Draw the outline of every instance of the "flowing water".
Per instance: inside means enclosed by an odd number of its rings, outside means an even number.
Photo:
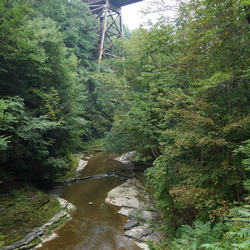
[[[63,192],[61,197],[76,205],[76,210],[72,212],[72,219],[63,225],[60,229],[56,230],[58,237],[50,241],[43,243],[43,245],[40,249],[57,250],[55,249],[76,250],[80,249],[93,250],[104,250],[141,249],[130,239],[124,236],[124,232],[123,228],[126,223],[128,218],[118,214],[119,207],[104,203],[109,191],[119,185],[123,182],[120,178],[108,176],[102,178],[82,180],[83,181],[75,182],[67,186],[63,187]],[[127,166],[106,155],[102,155],[100,156],[96,156],[88,160],[88,164],[81,172],[81,177],[97,175],[108,172],[109,173],[118,173]]]

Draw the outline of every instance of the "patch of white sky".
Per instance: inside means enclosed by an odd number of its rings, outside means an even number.
[[[160,0],[156,1],[152,0],[144,0],[139,2],[125,6],[122,7],[122,16],[124,24],[131,30],[138,29],[141,25],[145,24],[148,20],[152,21],[157,20],[160,15],[165,15],[163,16],[173,18],[176,9],[177,1],[175,0]],[[149,12],[151,12],[146,15],[141,12],[145,11]]]
[[[142,2],[139,2],[125,6],[122,7],[122,16],[124,24],[130,29],[133,30],[139,28],[140,24],[142,24],[144,21],[143,15],[141,12],[146,6],[146,5],[145,1],[140,1]]]

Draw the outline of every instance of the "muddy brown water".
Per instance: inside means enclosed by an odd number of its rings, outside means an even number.
[[[50,241],[43,243],[43,246],[38,249],[56,250],[58,249],[69,250],[73,249],[78,250],[82,249],[91,250],[117,250],[128,249],[126,250],[141,249],[134,242],[134,241],[124,236],[123,226],[127,223],[128,218],[116,213],[121,208],[105,203],[105,198],[107,197],[107,193],[112,189],[123,183],[121,179],[117,177],[112,177],[108,176],[103,178],[82,180],[63,187],[63,191],[61,197],[76,205],[76,210],[71,213],[72,219],[63,225],[62,227],[55,231],[58,235],[58,237]],[[113,158],[107,155],[96,155],[88,160],[88,164],[81,172],[81,177],[90,176],[105,173],[121,173],[122,169],[126,168],[126,165],[114,160]]]

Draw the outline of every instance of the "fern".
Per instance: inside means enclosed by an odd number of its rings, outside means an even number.
[[[226,249],[225,248],[218,245],[221,243],[215,243],[213,244],[203,244],[201,247],[201,249],[218,250]]]
[[[4,136],[0,135],[0,150],[3,150],[7,149],[8,145],[8,143],[11,141],[7,140],[11,137],[9,136]]]
[[[250,205],[245,205],[242,207],[236,207],[231,209],[230,214],[232,217],[232,221],[236,221],[248,223],[250,222]]]
[[[250,172],[250,140],[247,140],[243,142],[242,145],[237,148],[234,152],[236,154],[244,154],[245,156],[242,160],[242,164],[246,171]],[[247,178],[244,182],[244,186],[246,190],[250,191],[250,179]]]
[[[180,238],[178,238],[173,241],[172,241],[170,249],[176,250],[179,249],[184,249],[193,250],[198,249],[205,244],[211,243],[221,238],[223,233],[224,227],[223,223],[219,223],[214,227],[213,228],[210,222],[204,223],[200,221],[196,221],[193,227],[186,225],[182,226],[182,227],[180,231]],[[220,249],[218,248],[212,248],[215,249]]]
[[[228,228],[228,232],[224,234],[224,237],[219,241],[215,243],[209,244],[205,244],[201,245],[202,248],[207,249],[250,249],[250,228],[249,224],[250,214],[250,206],[248,205],[244,205],[246,206],[232,208],[230,212],[230,216],[231,216],[226,223],[226,225]]]
[[[245,249],[250,249],[250,239],[247,240],[238,244],[233,244],[231,245],[235,247],[235,249],[242,249],[247,250]]]

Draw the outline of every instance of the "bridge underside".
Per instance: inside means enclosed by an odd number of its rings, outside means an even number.
[[[94,19],[93,20],[94,25],[93,29],[98,33],[99,41],[97,47],[99,65],[103,58],[115,57],[122,58],[123,56],[122,50],[118,48],[117,44],[117,40],[122,37],[123,31],[122,19],[121,12],[121,7],[138,2],[143,0],[83,0],[83,2],[89,4]]]
[[[135,3],[142,1],[144,0],[109,0],[108,2],[112,4],[113,5],[120,7],[121,7]],[[90,5],[99,3],[97,4],[104,4],[108,1],[104,0],[83,0],[84,3],[88,3]]]

